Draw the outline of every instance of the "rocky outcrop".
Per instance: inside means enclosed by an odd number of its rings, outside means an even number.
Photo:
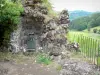
[[[39,44],[40,37],[42,32],[42,28],[44,24],[45,18],[47,15],[47,11],[46,7],[43,6],[41,1],[33,0],[22,0],[23,2],[22,1],[24,8],[24,13],[22,15],[21,19],[21,23],[18,28],[18,29],[14,31],[11,35],[11,50],[12,48],[13,52],[17,52],[22,50],[23,51],[25,52],[26,50],[33,49],[31,50],[36,49],[40,47]]]
[[[10,41],[10,48],[8,49],[12,50],[13,53],[17,53],[16,52],[20,51],[20,35],[22,27],[21,24],[22,26],[21,21],[17,28],[17,30],[16,30],[12,33],[11,34],[11,35],[10,38],[11,36]]]
[[[59,55],[62,51],[66,49],[65,46],[66,48],[67,40],[66,35],[69,21],[69,17],[68,12],[67,10],[63,10],[60,14],[58,18],[52,18],[48,16],[48,11],[47,7],[43,4],[42,0],[26,0],[26,3],[24,0],[23,4],[24,8],[24,13],[22,15],[21,24],[21,28],[20,26],[15,35],[12,36],[18,39],[13,40],[18,42],[15,45],[13,42],[13,48],[14,46],[13,50],[16,51],[21,50],[25,51],[30,50],[36,50],[38,51],[39,49],[43,49],[44,52],[48,52],[54,55]],[[19,34],[20,32],[20,37],[18,34],[17,36],[17,32]],[[20,40],[20,42],[17,41]],[[12,42],[11,43],[12,45]]]
[[[64,63],[60,64],[62,65],[62,70],[60,71],[60,75],[100,75],[100,73],[97,69],[95,65],[90,64],[84,61],[82,61],[78,60],[80,61],[76,60],[72,59],[74,60],[71,59],[66,60]]]
[[[62,51],[66,49],[67,42],[67,38],[66,37],[69,20],[68,17],[68,11],[67,10],[63,10],[59,16],[58,20],[53,19],[49,21],[49,22],[46,26],[45,30],[45,34],[44,32],[42,36],[41,35],[43,44],[47,45],[47,49],[49,53],[50,51],[50,55],[57,55],[61,54]]]

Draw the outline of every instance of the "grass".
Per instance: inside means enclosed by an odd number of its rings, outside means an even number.
[[[26,56],[21,53],[15,54],[10,53],[12,52],[0,52],[0,61],[15,61],[17,63],[25,62],[23,61],[27,58],[24,57]]]
[[[87,32],[79,31],[70,31],[67,35],[67,36],[75,34],[80,35],[81,35],[93,38],[94,39],[100,39],[100,34],[91,33]]]
[[[47,54],[41,53],[28,53],[22,54],[24,53],[13,54],[10,52],[0,52],[0,61],[14,61],[18,63],[22,63],[30,58],[32,58],[33,61],[35,59],[37,63],[41,63],[47,65],[49,65],[51,63],[51,59],[50,58]],[[34,58],[34,59],[33,60],[33,58]]]
[[[52,62],[50,58],[51,57],[46,54],[43,53],[36,56],[36,61],[37,63],[41,63],[47,65],[48,65]]]
[[[91,60],[96,63],[98,63],[96,62],[100,63],[100,59],[98,57],[97,59],[97,57],[99,46],[100,42],[99,44],[100,38],[97,38],[99,37],[95,35],[95,34],[83,32],[74,31],[70,31],[67,35],[68,36],[68,40],[70,40],[72,42],[78,42],[80,47],[81,53],[85,56],[86,56]],[[100,35],[99,34],[99,36],[100,36]],[[98,59],[98,62],[97,60]]]
[[[26,53],[22,54],[24,53],[13,54],[10,52],[0,52],[0,61],[11,61],[12,60],[18,63],[22,63],[27,60],[31,58],[32,60],[36,60],[37,63],[41,63],[47,65],[48,65],[52,62],[49,55],[48,55],[44,53],[38,53],[34,52],[30,53]]]
[[[93,29],[95,29],[99,30],[100,28],[100,26],[96,26],[98,27],[94,27],[90,29],[90,32],[93,33]],[[89,31],[86,29],[82,31],[87,32]]]

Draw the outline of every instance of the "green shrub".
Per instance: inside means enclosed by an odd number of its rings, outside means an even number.
[[[6,46],[8,44],[10,37],[11,32],[12,32],[16,29],[17,29],[18,24],[20,20],[20,15],[23,11],[23,7],[22,7],[21,3],[17,2],[18,3],[14,3],[9,0],[1,0],[0,3],[0,35],[1,33],[0,40],[0,47],[2,45]]]
[[[93,33],[97,33],[97,29],[93,29]]]
[[[45,54],[39,54],[36,58],[36,62],[38,63],[42,63],[46,65],[49,65],[51,62],[51,60],[49,56]]]

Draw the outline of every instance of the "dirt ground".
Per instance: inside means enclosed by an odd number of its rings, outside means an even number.
[[[55,68],[46,65],[48,65],[38,64],[34,62],[30,62],[30,61],[28,61],[23,63],[15,63],[15,62],[0,62],[0,65],[3,66],[1,67],[2,69],[4,69],[4,70],[0,71],[0,75],[58,75],[59,72]],[[3,68],[2,67],[3,67]]]
[[[86,62],[85,58],[80,55],[76,54],[77,53],[73,54],[67,53],[68,56],[69,54],[68,58],[63,59],[59,61],[58,62],[59,57],[55,57],[55,58],[54,62],[53,62],[48,65],[40,64],[36,62],[36,60],[35,56],[25,56],[21,55],[20,57],[20,55],[16,56],[17,57],[13,60],[0,61],[0,75],[100,75],[100,71],[96,70],[98,69],[94,67],[96,66],[91,63],[91,65],[87,60]],[[93,71],[93,74],[89,74],[87,73],[92,73]],[[71,73],[73,74],[68,74]]]

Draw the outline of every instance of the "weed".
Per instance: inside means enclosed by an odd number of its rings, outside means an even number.
[[[40,54],[36,56],[36,59],[37,63],[42,63],[46,65],[49,65],[51,62],[51,60],[49,56],[45,54]]]

